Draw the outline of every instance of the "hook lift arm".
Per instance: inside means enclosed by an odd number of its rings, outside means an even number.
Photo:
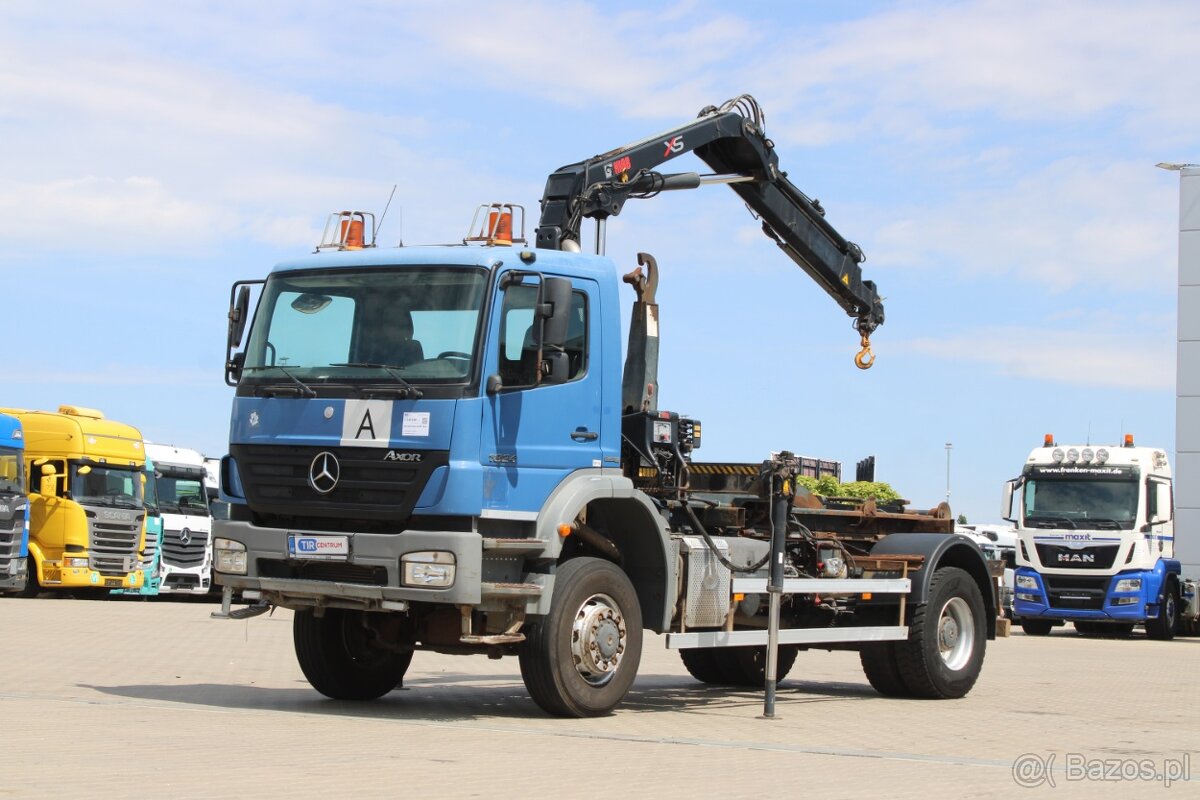
[[[601,226],[608,217],[618,215],[629,198],[650,198],[663,191],[691,189],[708,184],[728,184],[762,223],[763,231],[853,318],[863,346],[854,361],[861,370],[873,365],[869,337],[884,321],[883,304],[872,281],[862,279],[861,263],[866,259],[860,247],[842,237],[825,219],[824,208],[788,180],[787,173],[779,170],[773,142],[764,135],[764,116],[756,100],[743,94],[718,107],[707,106],[693,122],[559,169],[548,177],[541,203],[541,215],[536,241],[539,248],[581,251],[581,225],[584,218],[595,219]],[[684,152],[694,152],[716,174],[660,173],[654,168]]]

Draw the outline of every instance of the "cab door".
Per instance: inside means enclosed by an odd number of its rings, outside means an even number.
[[[568,370],[566,383],[544,386],[537,376],[537,353],[534,338],[534,307],[538,291],[537,279],[528,278],[499,292],[490,323],[485,374],[500,376],[500,388],[485,393],[480,453],[484,476],[483,509],[501,512],[536,512],[564,477],[575,470],[601,466],[601,370],[598,301],[598,285],[592,280],[574,278],[566,347]]]

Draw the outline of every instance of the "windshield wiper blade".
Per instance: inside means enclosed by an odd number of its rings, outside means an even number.
[[[344,362],[330,364],[330,366],[341,367],[373,368],[384,370],[406,390],[409,397],[415,399],[419,399],[424,395],[422,391],[407,381],[397,370],[399,367],[380,363],[366,362]]]
[[[299,388],[301,397],[314,398],[318,394],[307,384],[302,381],[286,368],[278,365],[256,366],[245,368],[254,371],[270,369],[277,369],[292,381]]]
[[[1058,527],[1075,530],[1077,527],[1071,519],[1065,517],[1043,516],[1026,517],[1027,524],[1033,524],[1037,527],[1049,528]]]

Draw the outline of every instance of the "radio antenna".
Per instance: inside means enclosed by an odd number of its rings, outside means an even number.
[[[391,193],[383,211],[380,217],[379,228],[381,229],[384,220],[388,211],[398,185],[394,183]]]

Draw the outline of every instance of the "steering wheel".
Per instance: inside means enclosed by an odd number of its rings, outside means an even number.
[[[438,354],[437,359],[446,359],[450,358],[457,359],[470,360],[472,356],[467,353],[459,351],[445,351]]]

